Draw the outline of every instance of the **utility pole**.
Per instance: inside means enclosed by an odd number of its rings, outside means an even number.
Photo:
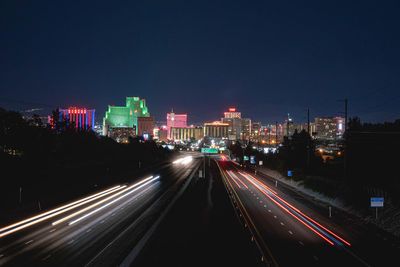
[[[344,178],[347,179],[348,167],[348,149],[347,144],[349,136],[348,129],[348,100],[347,98],[343,100],[339,100],[339,101],[343,101],[345,105],[345,109],[344,113],[345,117],[344,122],[344,133],[343,135],[344,139],[343,154],[343,158],[344,164],[343,162],[344,168]]]
[[[311,140],[310,127],[310,111],[308,107],[307,109],[307,130],[309,137],[308,135],[307,148],[307,168],[311,167],[310,166],[310,157],[311,149],[311,145],[310,138]]]
[[[308,107],[307,110],[307,131],[310,136],[311,136],[310,129],[310,111]]]
[[[287,121],[287,126],[286,124],[287,130],[287,138],[289,138],[289,114],[288,112]]]
[[[348,123],[348,100],[347,98],[344,100],[345,104],[345,126],[344,129],[345,127],[345,131],[349,128],[347,127]]]
[[[203,177],[205,178],[206,177],[205,173],[206,175],[205,168],[206,155],[204,152],[204,156],[203,167],[204,173],[203,171],[204,175]]]
[[[271,133],[272,127],[269,127],[268,132],[268,143],[270,147],[271,144]]]
[[[347,145],[349,132],[348,134],[348,100],[347,98],[343,101],[345,101],[345,122],[344,131],[345,135],[344,152],[344,177],[347,181],[348,165],[348,150]]]

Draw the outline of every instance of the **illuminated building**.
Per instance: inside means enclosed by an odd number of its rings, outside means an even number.
[[[176,114],[172,111],[171,113],[167,113],[167,131],[168,139],[172,139],[171,136],[171,129],[172,127],[181,128],[187,127],[187,114]]]
[[[247,118],[243,118],[241,117],[241,113],[236,110],[236,108],[229,108],[227,112],[224,112],[224,118],[221,119],[222,122],[225,123],[229,124],[228,131],[228,139],[233,141],[238,140],[249,140],[251,132],[251,120]]]
[[[154,118],[152,117],[138,117],[137,120],[137,134],[138,136],[142,136],[145,134],[153,135],[154,125]]]
[[[114,139],[116,141],[120,143],[127,143],[129,137],[133,137],[136,136],[136,127],[110,127],[108,131],[108,137],[110,137]]]
[[[228,112],[224,112],[224,118],[241,118],[241,112],[237,112],[236,109],[237,108],[230,108],[229,107]]]
[[[109,105],[107,110],[103,119],[103,135],[107,135],[108,130],[112,127],[127,127],[131,128],[136,127],[136,134],[138,134],[138,117],[150,117],[146,103],[145,99],[141,99],[138,97],[126,97],[126,106],[113,106]]]
[[[161,126],[158,130],[158,131],[157,135],[156,135],[159,141],[167,142],[168,141],[167,132],[167,128],[164,124],[164,126]]]
[[[67,109],[63,109],[59,108],[59,121],[61,122],[65,121],[67,124],[67,126],[71,126],[77,129],[82,130],[86,130],[94,128],[95,124],[95,110],[93,109],[79,108],[75,107],[71,107]]]
[[[315,124],[316,138],[321,139],[328,139],[332,140],[335,139],[339,139],[343,136],[344,130],[344,119],[340,117],[318,117],[316,118],[315,119]]]
[[[229,130],[228,132],[229,125],[228,123],[224,123],[219,121],[214,121],[216,122],[208,123],[204,123],[204,135],[205,137],[216,138],[228,138]]]
[[[254,122],[253,124],[252,122],[251,133],[251,141],[256,142],[261,142],[262,139],[261,136],[262,135],[261,124],[260,122]]]
[[[171,139],[174,140],[189,141],[194,140],[198,140],[202,138],[203,136],[203,127],[182,127],[184,128],[178,127],[172,127],[171,130]]]

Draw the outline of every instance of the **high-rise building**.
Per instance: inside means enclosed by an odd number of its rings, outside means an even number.
[[[171,130],[171,139],[173,140],[190,141],[194,139],[194,140],[198,140],[202,138],[203,136],[203,127],[196,127],[192,126],[194,127],[182,127],[184,128],[176,127],[172,127]]]
[[[136,127],[136,134],[138,134],[138,117],[150,117],[150,112],[149,114],[145,99],[141,99],[138,97],[126,97],[126,106],[113,106],[109,105],[107,110],[103,119],[103,135],[107,135],[107,133],[110,127],[127,127],[131,128]]]
[[[310,132],[311,137],[313,134],[311,133],[315,132],[314,127],[315,129],[315,125],[314,123],[310,123],[310,128],[308,131],[308,124],[306,123],[296,123],[291,125],[291,134],[292,134],[297,130],[298,134],[299,133],[304,130],[304,131],[308,132],[309,130]]]
[[[229,124],[227,123],[223,123],[219,121],[214,121],[216,122],[208,123],[204,123],[204,136],[206,137],[222,139],[222,138],[227,139],[228,137],[228,132]]]
[[[171,129],[172,127],[181,128],[187,127],[187,114],[176,114],[172,111],[171,113],[167,113],[167,129],[168,139],[172,139],[171,134]]]
[[[330,140],[343,138],[342,137],[344,132],[344,124],[343,126],[344,121],[343,118],[339,117],[319,117],[315,118],[315,124],[316,138],[323,139],[330,139]]]
[[[224,112],[224,118],[241,118],[241,112],[236,111],[236,108],[232,108],[234,107],[228,109],[228,112]]]
[[[261,122],[254,122],[252,123],[251,132],[251,138],[250,136],[251,141],[256,142],[260,142],[262,138],[261,139],[262,131],[261,126]]]
[[[169,139],[168,138],[167,132],[168,134],[167,127],[165,126],[161,126],[158,131],[158,140],[161,141],[165,142]]]
[[[238,140],[249,140],[251,132],[251,120],[247,118],[243,118],[241,117],[241,113],[236,110],[236,108],[230,108],[229,107],[228,112],[224,112],[224,118],[221,119],[222,122],[225,123],[229,124],[228,131],[228,139],[233,141]]]
[[[138,136],[142,136],[145,134],[153,135],[154,125],[154,118],[152,117],[138,117],[137,120],[137,130],[136,132]]]
[[[94,109],[90,109],[73,107],[68,107],[70,108],[64,109],[59,108],[58,110],[59,114],[59,118],[58,118],[60,122],[66,122],[67,126],[71,126],[79,130],[83,130],[94,129],[95,123],[95,111]],[[52,125],[54,124],[51,117],[49,119],[49,124]]]
[[[110,127],[107,134],[108,136],[109,137],[113,139],[117,142],[122,143],[127,143],[129,139],[129,137],[133,137],[136,136],[136,127]]]

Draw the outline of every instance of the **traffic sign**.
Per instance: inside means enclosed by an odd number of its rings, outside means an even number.
[[[255,160],[255,156],[250,156],[250,162],[251,164],[255,164],[256,163]]]
[[[288,170],[287,176],[290,177],[292,176],[292,171],[290,170]]]
[[[204,153],[217,153],[219,152],[217,148],[201,148],[201,152]]]
[[[382,197],[371,197],[371,207],[383,207],[384,205],[384,198]]]

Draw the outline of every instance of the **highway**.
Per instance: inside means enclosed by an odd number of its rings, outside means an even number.
[[[70,202],[53,209],[19,221],[7,226],[0,226],[0,266],[113,266],[121,264],[133,249],[140,250],[137,246],[154,223],[169,202],[196,171],[200,165],[200,161],[194,157],[182,155],[179,159],[164,166],[153,170],[153,174],[135,179],[133,183],[114,186]]]
[[[338,225],[328,220],[326,215],[322,215],[316,211],[306,206],[302,202],[288,194],[281,191],[280,186],[276,187],[267,183],[252,173],[246,172],[235,163],[224,158],[218,162],[221,173],[227,189],[234,201],[243,223],[252,233],[255,242],[267,265],[274,266],[369,266],[368,262],[353,251],[351,235]]]

